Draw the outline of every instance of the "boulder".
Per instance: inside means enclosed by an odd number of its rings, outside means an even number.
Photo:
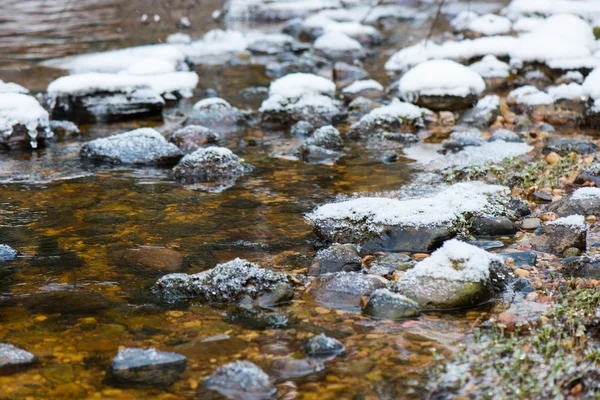
[[[307,355],[314,357],[329,357],[337,355],[344,352],[345,348],[342,343],[338,340],[327,336],[322,333],[321,334],[314,336],[307,340],[304,346],[304,350]]]
[[[363,308],[363,312],[364,314],[376,319],[386,319],[397,320],[407,318],[415,317],[419,315],[419,305],[414,301],[400,294],[393,292],[385,288],[383,289],[378,289],[372,293],[367,303]]]
[[[206,190],[220,191],[228,188],[234,185],[238,178],[244,175],[247,169],[243,160],[228,149],[223,147],[210,147],[208,148],[201,148],[189,154],[185,155],[173,169],[172,174],[174,179],[187,184],[193,184],[205,182],[213,182],[219,184],[215,189],[211,189],[207,185]]]

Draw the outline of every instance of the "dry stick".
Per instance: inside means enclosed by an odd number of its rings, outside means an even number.
[[[384,0],[378,0],[378,2],[371,7],[368,11],[367,13],[361,21],[361,24],[363,24],[371,14],[373,10],[384,2]]]
[[[435,17],[433,21],[428,35],[427,36],[426,40],[428,41],[431,37],[433,34],[434,29],[437,22],[441,14],[442,9],[445,3],[445,0],[441,0],[441,1],[439,4],[438,9],[436,13]]]

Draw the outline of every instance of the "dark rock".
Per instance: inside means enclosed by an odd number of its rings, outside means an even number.
[[[570,257],[562,260],[563,266],[561,272],[568,277],[575,277],[580,278],[600,280],[600,257],[596,256],[590,257],[586,256],[580,257]]]
[[[275,289],[280,284],[291,284],[287,275],[262,268],[255,264],[239,258],[226,263],[220,264],[209,270],[192,275],[178,273],[166,275],[158,280],[153,291],[169,301],[175,301],[192,298],[197,298],[204,301],[222,303],[238,302],[245,296],[256,298]]]
[[[368,78],[369,76],[368,72],[363,69],[363,68],[343,62],[336,62],[333,67],[333,77],[334,81],[338,87],[343,87],[347,86],[353,82],[362,79]]]
[[[479,130],[475,129],[470,129],[468,130],[463,130],[452,133],[448,141],[444,143],[440,152],[443,154],[452,153],[456,153],[463,150],[467,147],[472,146],[482,146],[485,142],[481,136]]]
[[[205,127],[196,125],[189,125],[176,131],[169,137],[169,141],[174,144],[184,153],[190,153],[206,145],[217,144],[220,135]]]
[[[586,249],[586,243],[587,231],[585,227],[580,227],[571,225],[551,224],[545,224],[541,229],[538,235],[532,239],[531,244],[536,251],[548,252],[559,255],[569,248],[573,247],[585,251]]]
[[[242,127],[246,122],[244,114],[239,110],[231,105],[223,99],[214,97],[201,100],[194,104],[193,109],[188,118],[184,121],[184,125],[199,125],[210,129],[218,133],[232,133],[238,131],[241,125]]]
[[[378,237],[372,238],[362,242],[361,246],[368,250],[374,251],[397,252],[409,251],[413,252],[424,251],[432,251],[439,247],[444,241],[456,235],[445,226],[416,227],[404,226],[386,226]],[[330,235],[334,232],[317,231],[316,234],[326,240],[333,239]],[[344,243],[345,240],[338,240]],[[353,239],[349,242],[355,242]],[[330,240],[335,242],[336,240]]]
[[[528,293],[535,292],[535,289],[527,279],[520,277],[513,281],[511,285],[514,292],[524,295],[527,295]]]
[[[472,233],[477,236],[495,236],[514,235],[518,230],[515,224],[509,219],[505,217],[478,216],[473,218],[471,223],[472,227]]]
[[[208,148],[201,148],[183,157],[177,165],[173,169],[173,177],[177,180],[187,183],[222,181],[234,181],[245,173],[246,170],[243,163],[244,160],[240,158],[228,149],[223,147],[210,147]]]
[[[531,266],[535,266],[536,258],[536,254],[533,252],[512,252],[510,253],[499,254],[499,256],[503,257],[505,260],[509,258],[513,259],[515,263],[515,266],[519,266],[518,267],[526,265]]]
[[[306,121],[299,121],[293,125],[290,129],[290,133],[296,136],[303,137],[309,136],[315,130],[314,126],[310,123]]]
[[[73,122],[69,121],[62,121],[54,120],[50,122],[50,128],[56,138],[60,139],[76,137],[80,135],[80,131],[78,127]]]
[[[551,193],[544,192],[540,191],[536,191],[533,193],[533,197],[538,201],[551,202],[553,197]]]
[[[410,260],[410,257],[404,254],[394,253],[389,253],[377,258],[370,263],[369,274],[373,274],[386,277],[390,277],[396,271],[403,271],[412,268],[414,265],[414,261]]]
[[[183,255],[177,251],[163,247],[153,246],[143,246],[133,249],[127,249],[124,257],[126,262],[130,265],[135,268],[151,269],[157,271],[168,271],[170,272],[179,270],[181,268],[183,261]]]
[[[37,358],[34,354],[16,347],[10,344],[0,343],[0,375],[5,375],[25,370],[33,365],[37,362]]]
[[[242,307],[227,313],[226,321],[240,325],[245,329],[261,331],[275,329],[286,329],[289,325],[289,318],[285,315],[278,313],[267,313],[254,309]]]
[[[364,314],[377,319],[387,319],[396,320],[418,316],[420,312],[418,304],[414,301],[400,294],[392,292],[387,289],[378,289],[372,293],[367,304],[363,309]]]
[[[359,311],[362,297],[369,295],[375,290],[385,286],[384,280],[374,275],[366,275],[361,273],[351,272],[343,272],[330,275],[324,275],[319,278],[322,285],[313,291],[313,298],[316,303],[326,308],[353,311]]]
[[[162,135],[153,129],[149,128],[141,128],[121,134],[94,140],[87,143],[83,146],[80,153],[82,158],[95,162],[104,162],[114,164],[174,164],[180,159],[182,155],[179,149],[174,145],[166,141]]]
[[[318,251],[313,260],[308,272],[309,275],[318,275],[328,273],[338,272],[359,271],[361,268],[361,258],[358,252],[357,246],[352,244],[335,244],[328,248]]]
[[[508,203],[507,208],[510,211],[514,214],[516,218],[522,218],[531,214],[531,210],[529,206],[528,206],[526,202],[518,198],[511,198]]]
[[[337,355],[342,353],[345,349],[343,345],[339,340],[329,337],[322,333],[321,334],[314,336],[306,341],[304,348],[307,355],[315,357],[329,357]]]
[[[497,240],[472,240],[470,241],[466,241],[466,243],[470,244],[476,247],[486,250],[500,248],[504,247],[506,245],[502,242]]]
[[[462,96],[440,95],[419,95],[415,103],[420,106],[435,111],[455,111],[467,109],[475,105],[478,99],[478,95],[470,94],[463,97]]]
[[[162,113],[165,102],[161,96],[152,90],[148,89],[138,89],[130,92],[100,92],[82,95],[73,95],[65,94],[57,96],[53,101],[53,106],[51,114],[52,119],[61,120],[69,120],[82,123],[105,122],[145,118],[162,118]]]
[[[322,361],[314,359],[301,359],[290,357],[282,357],[274,360],[271,364],[271,368],[278,378],[285,379],[290,379],[303,377],[324,370],[325,366]]]
[[[281,62],[275,62],[267,64],[265,68],[265,73],[267,77],[274,78],[278,78],[293,73],[307,73],[316,74],[330,66],[330,62],[326,59],[315,55],[311,53],[304,53],[300,56],[289,60],[285,60]]]
[[[516,133],[510,130],[506,129],[499,129],[495,131],[494,131],[492,135],[488,141],[492,142],[500,140],[507,142],[520,143],[524,142],[523,141],[520,136]]]
[[[590,141],[583,140],[579,139],[560,139],[554,141],[543,148],[542,153],[547,154],[551,152],[555,152],[562,156],[566,156],[573,152],[580,154],[592,154],[598,152],[598,145]]]
[[[16,259],[18,255],[18,251],[7,245],[1,244],[0,245],[0,262],[7,261],[11,261]]]
[[[22,303],[27,310],[34,312],[39,312],[49,314],[53,314],[57,313],[64,314],[90,314],[105,309],[109,306],[109,302],[100,293],[87,290],[77,289],[75,290],[54,290],[43,292],[33,293],[22,299]]]
[[[255,400],[270,399],[275,394],[276,389],[271,383],[268,375],[260,368],[256,365],[248,361],[238,361],[224,365],[219,368],[204,379],[204,388],[210,391],[215,391],[227,398],[237,400]]]
[[[153,348],[148,349],[134,348],[127,348],[119,351],[117,355],[112,361],[109,372],[110,377],[114,379],[115,383],[122,384],[130,384],[168,386],[178,380],[181,374],[185,371],[187,364],[187,357],[176,353],[158,351]]]
[[[575,178],[574,183],[579,185],[589,182],[593,183],[597,186],[600,186],[600,164],[596,163],[585,169]]]
[[[592,215],[600,215],[600,197],[575,199],[563,197],[562,199],[551,203],[545,207],[545,212],[553,212],[563,217],[574,215],[581,215],[585,216]]]

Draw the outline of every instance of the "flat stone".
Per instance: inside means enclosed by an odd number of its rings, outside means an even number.
[[[540,227],[541,225],[541,220],[538,218],[527,218],[522,221],[522,222],[520,226],[521,229],[526,230],[534,230]]]
[[[313,291],[313,298],[316,304],[329,309],[337,309],[351,311],[359,311],[362,297],[371,294],[374,290],[385,287],[385,281],[374,275],[366,275],[361,273],[351,272],[343,272],[334,274],[321,276],[319,279],[322,285]]]
[[[276,389],[271,382],[269,376],[258,366],[248,361],[235,361],[219,368],[204,379],[204,390],[217,392],[223,396],[230,399],[239,400],[245,399],[252,400],[270,399],[275,394]],[[200,392],[198,398],[204,398]]]
[[[22,302],[26,309],[33,312],[39,312],[49,314],[53,314],[57,313],[64,314],[90,314],[105,309],[109,306],[109,302],[100,293],[81,289],[73,290],[53,290],[44,292],[32,293],[22,299]]]
[[[112,361],[109,372],[117,383],[164,386],[168,386],[178,380],[180,375],[184,372],[187,366],[187,357],[176,353],[158,351],[153,348],[148,349],[134,348],[127,348],[120,351]]]
[[[346,271],[359,271],[361,268],[361,258],[358,252],[357,246],[352,244],[335,244],[328,248],[318,251],[309,269],[308,275],[318,275],[328,273]]]
[[[0,343],[0,375],[5,375],[25,370],[33,365],[37,362],[37,358],[34,354],[16,347],[10,344]]]
[[[367,304],[363,309],[364,314],[377,319],[384,319],[399,320],[401,319],[415,317],[419,315],[419,305],[414,301],[400,294],[392,292],[387,289],[378,289],[372,293]]]
[[[472,227],[472,233],[477,236],[497,236],[514,235],[517,231],[516,225],[509,219],[505,217],[497,217],[479,216],[472,219],[471,225]]]
[[[133,249],[127,249],[124,256],[127,263],[135,267],[147,268],[158,271],[176,271],[181,268],[183,261],[183,255],[177,251],[163,247],[153,246],[143,246]]]
[[[327,336],[322,333],[321,334],[314,336],[306,341],[304,348],[306,353],[310,356],[317,357],[329,357],[337,355],[344,352],[345,348],[342,343],[338,340]]]
[[[566,156],[572,152],[579,154],[592,154],[598,152],[598,145],[590,141],[583,140],[579,139],[560,139],[554,141],[543,148],[542,153],[547,154],[553,152],[557,153],[562,156]]]

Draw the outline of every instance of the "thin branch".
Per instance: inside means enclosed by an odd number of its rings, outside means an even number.
[[[435,17],[433,21],[429,32],[427,36],[426,40],[429,41],[433,34],[434,29],[441,14],[442,9],[445,3],[445,0],[441,0],[438,7]]]
[[[384,1],[385,0],[378,0],[377,3],[372,6],[371,7],[363,18],[360,23],[362,24],[365,23],[368,18],[376,7],[380,6]]]

